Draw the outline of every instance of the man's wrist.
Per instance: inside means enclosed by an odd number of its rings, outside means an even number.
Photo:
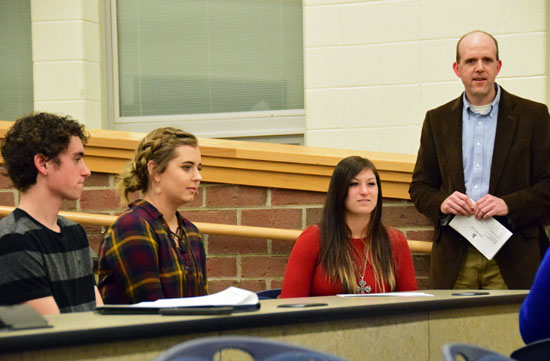
[[[439,214],[439,224],[444,227],[445,226],[447,226],[451,220],[452,220],[453,216],[452,214],[445,214],[440,211]]]

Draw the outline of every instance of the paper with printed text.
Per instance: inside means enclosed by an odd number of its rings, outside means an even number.
[[[492,217],[491,218],[478,220],[473,216],[461,216],[457,215],[451,221],[449,225],[464,237],[489,260],[493,258],[494,256],[512,235],[510,231],[500,223]]]

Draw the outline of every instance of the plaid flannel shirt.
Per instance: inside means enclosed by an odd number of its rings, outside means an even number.
[[[98,286],[105,304],[130,304],[145,301],[152,301],[163,298],[176,298],[207,295],[206,256],[202,236],[195,225],[177,213],[178,223],[182,230],[182,236],[177,247],[167,231],[169,229],[161,213],[152,205],[144,200],[138,200],[130,204],[130,208],[121,215],[104,236],[100,244],[98,273],[99,279]]]

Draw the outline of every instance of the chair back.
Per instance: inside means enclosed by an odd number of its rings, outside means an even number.
[[[523,347],[518,349],[511,354],[512,358],[519,361],[543,361],[550,360],[550,339],[544,339],[528,344]]]
[[[506,356],[492,351],[487,349],[472,345],[468,344],[458,343],[450,343],[443,346],[442,349],[443,361],[458,361],[462,360],[471,361],[515,361],[515,360]],[[458,358],[460,356],[463,358]]]
[[[236,349],[244,351],[252,357],[254,361],[346,361],[333,355],[323,353],[306,348],[271,340],[253,337],[221,336],[223,337],[210,337],[193,340],[177,345],[169,349],[153,361],[213,361],[216,353],[225,349]]]

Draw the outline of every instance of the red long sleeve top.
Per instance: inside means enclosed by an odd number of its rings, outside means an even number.
[[[318,225],[314,225],[305,229],[296,242],[290,255],[286,269],[282,287],[281,298],[336,295],[343,292],[341,284],[329,280],[325,272],[318,262],[320,250],[320,237]],[[393,260],[396,266],[396,287],[394,291],[410,291],[417,290],[414,268],[408,244],[403,234],[396,229],[388,228],[392,249]],[[351,238],[352,245],[357,251],[354,258],[358,268],[362,274],[364,264],[359,255],[364,254],[364,245],[361,239]],[[384,292],[376,286],[372,266],[368,261],[365,271],[364,279],[371,288],[371,293]],[[385,284],[386,292],[390,291],[389,284]],[[357,275],[357,283],[361,277]]]

